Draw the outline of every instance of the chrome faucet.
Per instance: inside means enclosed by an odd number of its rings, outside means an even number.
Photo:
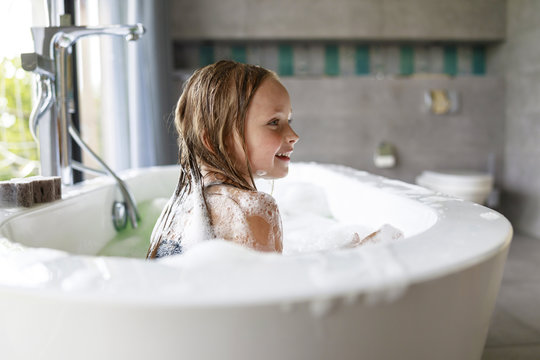
[[[126,214],[129,218],[132,225],[136,229],[139,216],[134,199],[126,185],[102,159],[81,139],[80,135],[72,123],[70,115],[74,112],[72,78],[72,74],[68,65],[68,57],[71,53],[74,44],[81,38],[89,36],[111,35],[124,37],[128,41],[138,40],[145,30],[141,24],[133,25],[115,25],[99,27],[83,26],[68,26],[32,27],[35,49],[35,53],[21,55],[23,69],[34,72],[38,75],[37,79],[38,101],[30,115],[30,130],[35,139],[39,142],[40,152],[41,174],[48,176],[60,176],[64,185],[73,185],[73,179],[72,174],[74,169],[86,172],[107,173],[115,179],[123,196],[126,208],[125,212],[119,211],[116,204],[112,214]],[[92,169],[71,160],[71,144],[69,140],[69,135],[103,167],[105,172]],[[122,222],[117,219],[113,221],[117,230]]]

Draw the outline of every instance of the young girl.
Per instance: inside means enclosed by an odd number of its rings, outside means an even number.
[[[163,211],[153,231],[147,257],[153,258],[182,253],[204,239],[223,238],[261,251],[282,252],[282,233],[281,220],[276,202],[270,195],[257,191],[253,178],[281,178],[287,175],[290,157],[299,138],[290,126],[292,109],[288,92],[279,81],[276,74],[261,67],[228,61],[221,61],[196,71],[186,84],[176,108],[175,123],[178,132],[179,160],[181,167],[180,179],[174,194]]]

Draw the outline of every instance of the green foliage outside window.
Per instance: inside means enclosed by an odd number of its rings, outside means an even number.
[[[21,177],[37,175],[39,167],[37,145],[30,134],[28,121],[32,107],[32,75],[21,68],[20,58],[7,59],[3,57],[0,61],[0,180],[6,180],[16,177]]]

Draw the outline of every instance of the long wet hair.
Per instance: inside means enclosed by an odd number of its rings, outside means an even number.
[[[256,91],[265,79],[272,77],[277,78],[276,74],[258,66],[243,64],[231,61],[220,61],[196,71],[185,84],[175,110],[175,124],[178,135],[180,177],[174,195],[162,213],[152,233],[150,246],[146,258],[156,257],[163,241],[170,245],[177,244],[172,253],[182,253],[182,248],[175,224],[176,208],[190,194],[195,193],[200,201],[206,222],[211,225],[204,193],[204,181],[201,171],[203,165],[218,178],[236,187],[247,190],[256,190],[248,159],[244,133],[247,110]],[[238,164],[239,160],[234,158],[235,146],[239,142],[245,155],[245,164]],[[246,168],[250,178],[245,175]]]
[[[179,197],[191,192],[194,184],[202,187],[201,165],[205,165],[214,173],[232,185],[242,189],[256,190],[248,159],[244,133],[247,110],[256,91],[265,79],[271,77],[278,78],[274,72],[258,66],[245,64],[227,60],[223,60],[197,70],[185,84],[175,110],[175,124],[178,135],[179,161],[182,170],[176,192]],[[245,164],[237,164],[233,156],[235,139],[239,139],[245,155]],[[251,182],[247,181],[242,169],[247,169]]]

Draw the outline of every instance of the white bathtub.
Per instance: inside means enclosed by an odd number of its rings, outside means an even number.
[[[284,256],[257,253],[218,242],[196,248],[184,258],[161,262],[115,257],[94,256],[115,234],[110,218],[112,203],[116,194],[114,185],[109,179],[97,179],[64,192],[64,200],[26,210],[0,210],[0,359],[33,359],[234,359],[480,359],[512,235],[511,225],[503,216],[487,208],[428,191],[419,187],[342,167],[292,163],[289,177],[277,183],[276,197],[291,184],[308,183],[324,187],[332,214],[343,223],[359,223],[375,228],[387,222],[404,231],[405,239],[361,248]],[[177,180],[177,167],[162,167],[129,172],[124,175],[138,202],[160,197],[170,197]],[[343,187],[351,190],[344,196]]]

